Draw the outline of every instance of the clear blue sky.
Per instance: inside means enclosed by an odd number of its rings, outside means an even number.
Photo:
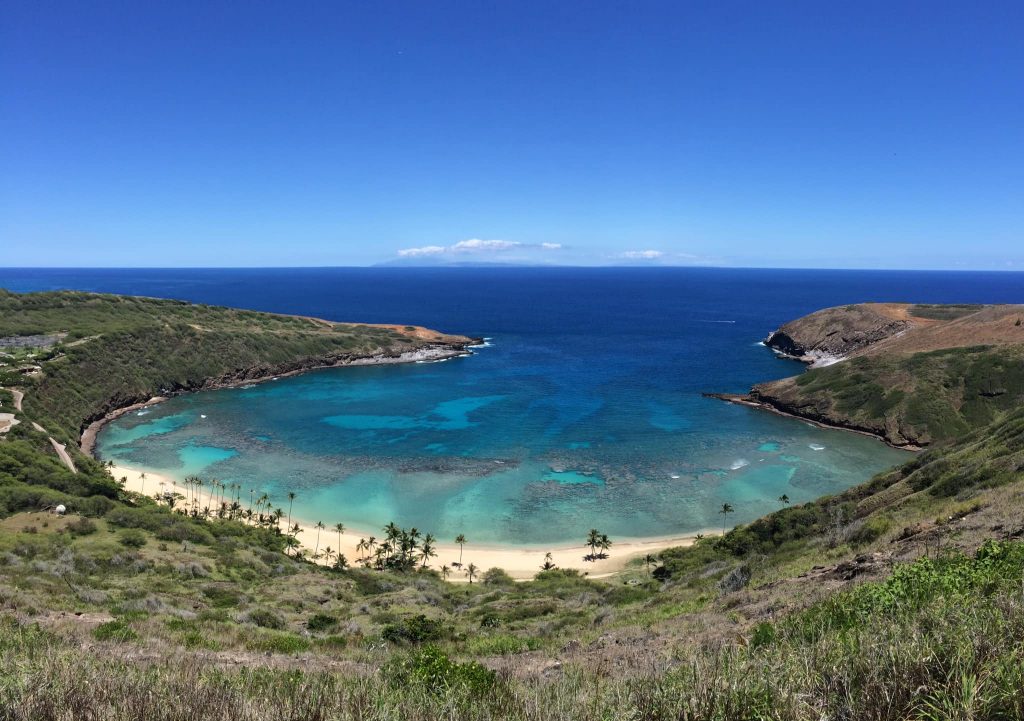
[[[0,9],[0,265],[133,266],[360,265],[397,260],[438,262],[491,260],[586,264],[653,263],[765,266],[1024,268],[1024,2],[559,2],[418,0],[407,2],[63,2],[2,0]]]

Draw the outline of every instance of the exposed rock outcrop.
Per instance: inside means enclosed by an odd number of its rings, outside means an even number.
[[[766,338],[764,342],[767,346],[788,357],[797,359],[817,367],[837,362],[868,346],[903,333],[914,325],[913,321],[906,317],[905,309],[901,312],[895,310],[901,307],[887,304],[860,304],[825,309],[785,324]]]
[[[872,303],[828,308],[782,325],[764,343],[780,354],[809,363],[813,369],[802,375],[754,385],[747,395],[716,395],[725,400],[805,419],[824,426],[836,427],[873,435],[898,448],[915,449],[956,438],[1018,407],[1024,400],[1024,305],[923,305],[888,303]]]

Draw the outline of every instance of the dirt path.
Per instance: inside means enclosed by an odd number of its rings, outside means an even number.
[[[23,404],[24,393],[21,391],[11,388],[12,389],[7,389],[13,397],[14,407],[18,412],[23,411],[22,402]]]
[[[77,470],[71,458],[67,452],[65,445],[58,442],[53,438],[49,437],[50,442],[60,459],[68,469],[77,474]]]

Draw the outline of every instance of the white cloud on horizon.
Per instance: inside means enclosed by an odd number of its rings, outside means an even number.
[[[538,249],[546,251],[560,250],[563,246],[559,243],[546,242],[538,244],[529,244],[516,241],[493,239],[488,240],[476,238],[471,238],[446,246],[434,245],[401,249],[396,252],[399,257],[410,258],[451,254],[490,253],[500,253],[505,251]]]
[[[621,253],[619,257],[626,259],[639,260],[654,260],[662,258],[665,255],[661,250],[632,250]]]
[[[519,247],[523,244],[514,241],[498,240],[484,240],[475,238],[458,242],[448,248],[449,251],[456,252],[491,252],[507,250]]]
[[[441,254],[445,252],[446,248],[439,246],[424,246],[426,247],[411,248],[398,250],[398,255],[401,257],[416,257]]]

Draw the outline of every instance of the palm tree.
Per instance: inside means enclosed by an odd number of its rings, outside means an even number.
[[[384,529],[385,533],[385,542],[383,547],[386,549],[387,560],[390,561],[398,545],[398,541],[403,532],[394,522],[390,522]]]
[[[424,538],[421,547],[421,551],[422,567],[425,568],[428,561],[431,557],[435,557],[437,554],[433,546],[434,538],[429,532]]]
[[[479,569],[472,562],[467,566],[466,570],[468,577],[469,583],[472,584],[474,576],[476,575]]]
[[[596,549],[601,540],[601,533],[596,529],[590,529],[586,543],[586,545],[590,547],[591,551],[590,556],[584,560],[594,561],[596,555]]]
[[[345,527],[343,523],[340,522],[335,524],[334,529],[337,531],[339,540],[338,547],[339,553],[342,545],[342,536],[345,530]]]
[[[726,521],[728,513],[733,513],[735,509],[732,505],[728,503],[724,503],[718,513],[723,514],[723,535],[726,531]]]
[[[446,581],[450,574],[450,570],[448,566],[442,564],[441,571],[442,579]]]
[[[790,503],[790,499],[787,494],[782,494],[778,499],[782,504],[787,505]]]
[[[140,493],[144,493],[144,486],[146,478],[146,474],[143,472],[144,473],[140,473],[139,478],[141,483],[140,488]]]
[[[646,554],[643,560],[645,565],[647,569],[647,575],[650,576],[650,570],[651,566],[657,563],[656,557],[650,554]]]
[[[290,491],[287,495],[289,500],[288,519],[288,526],[291,527],[291,518],[292,508],[293,502],[296,496],[296,494]]]
[[[462,559],[463,555],[464,545],[467,541],[465,535],[460,533],[456,536],[455,543],[460,546],[460,555],[458,563],[458,567],[462,567]]]
[[[549,570],[553,570],[557,567],[553,561],[553,557],[551,552],[546,552],[544,557],[544,561],[540,569],[545,571]]]
[[[344,570],[349,567],[349,563],[347,559],[344,554],[338,552],[337,557],[335,564],[335,568],[339,570]]]
[[[610,548],[612,546],[612,542],[606,534],[601,534],[598,544],[598,546],[601,550],[600,557],[607,557],[608,554],[606,553]]]
[[[324,558],[328,565],[330,565],[330,560],[335,554],[334,550],[331,547],[327,546],[324,551],[321,555]]]
[[[320,532],[326,527],[320,520],[314,525],[317,530],[317,535],[315,547],[314,552],[314,557],[315,557],[318,549],[319,543]]]

